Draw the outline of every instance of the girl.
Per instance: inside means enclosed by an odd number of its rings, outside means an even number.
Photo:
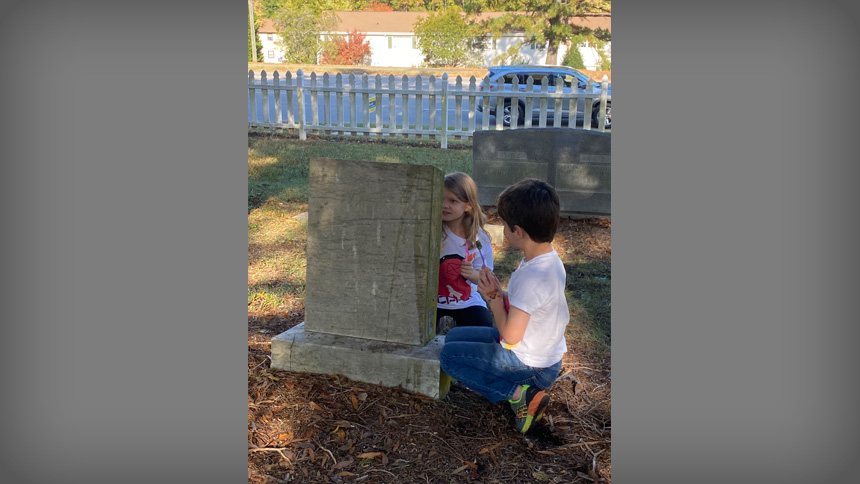
[[[493,256],[491,243],[489,237],[483,228],[486,218],[478,201],[477,187],[470,176],[461,172],[445,176],[442,209],[443,229],[440,256],[440,264],[437,307],[437,334],[445,334],[452,326],[493,326],[492,318],[482,297],[478,294],[477,287],[481,269],[486,266],[489,270],[493,270]]]

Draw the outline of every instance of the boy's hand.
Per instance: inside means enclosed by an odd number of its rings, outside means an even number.
[[[500,295],[501,295],[501,286],[499,280],[490,269],[485,266],[481,269],[478,285],[478,290],[484,299],[494,299]]]

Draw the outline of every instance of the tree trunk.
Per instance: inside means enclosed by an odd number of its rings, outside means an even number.
[[[548,47],[545,65],[558,65],[558,51],[559,43],[551,43]]]

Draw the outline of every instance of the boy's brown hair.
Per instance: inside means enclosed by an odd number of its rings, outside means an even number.
[[[560,204],[558,194],[551,185],[541,180],[529,178],[508,187],[497,197],[497,211],[499,215],[512,231],[514,226],[520,226],[529,236],[533,241],[541,243],[552,241],[559,225],[560,211]]]

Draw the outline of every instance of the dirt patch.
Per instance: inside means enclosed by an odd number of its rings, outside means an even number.
[[[445,399],[438,401],[393,388],[356,382],[340,376],[303,374],[270,369],[270,338],[302,322],[304,313],[295,309],[290,312],[249,318],[248,349],[248,409],[249,483],[311,482],[316,483],[444,483],[483,482],[488,483],[557,482],[574,483],[611,482],[611,363],[606,349],[575,343],[575,324],[569,325],[568,352],[564,357],[561,375],[549,392],[552,398],[545,417],[526,437],[515,431],[511,409],[505,404],[494,404],[455,382]],[[563,219],[554,245],[558,251],[574,249],[584,259],[604,259],[611,256],[610,221],[601,219]]]

